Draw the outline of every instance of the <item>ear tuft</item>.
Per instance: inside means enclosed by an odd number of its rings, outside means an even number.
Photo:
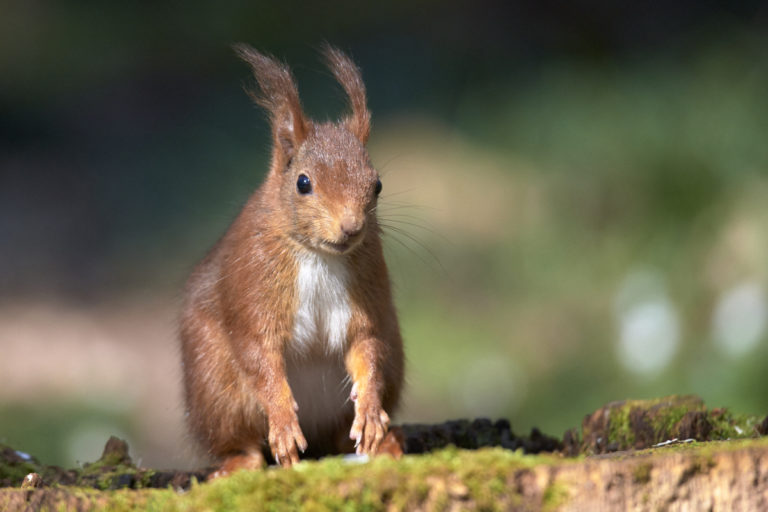
[[[245,89],[254,101],[268,112],[272,126],[275,143],[283,152],[283,164],[290,159],[306,137],[308,124],[303,113],[295,81],[288,67],[273,57],[261,53],[246,44],[239,43],[232,46],[239,57],[248,63],[251,67],[258,86],[258,90]]]
[[[355,136],[363,143],[367,142],[370,132],[370,114],[367,108],[366,92],[360,70],[349,57],[340,50],[325,42],[320,49],[330,70],[347,94],[352,111],[352,115],[345,120],[346,125]]]

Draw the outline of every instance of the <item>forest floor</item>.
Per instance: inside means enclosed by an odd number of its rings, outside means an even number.
[[[260,471],[241,471],[229,477],[206,481],[213,468],[190,471],[159,471],[134,465],[125,442],[111,437],[100,460],[73,470],[39,464],[32,456],[0,444],[0,510],[210,510],[293,509],[436,510],[768,510],[768,436],[768,417],[736,415],[724,408],[709,409],[697,396],[675,396],[652,400],[612,402],[585,417],[580,428],[569,429],[561,439],[533,430],[526,436],[515,435],[507,420],[457,420],[434,425],[403,425],[398,427],[405,454],[399,461],[385,455],[369,461],[356,457],[330,457],[317,461],[303,461],[289,470],[273,467]]]

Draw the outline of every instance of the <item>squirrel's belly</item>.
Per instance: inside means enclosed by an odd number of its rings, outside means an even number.
[[[350,401],[351,382],[347,375],[341,356],[334,356],[288,361],[286,370],[289,384],[298,407],[298,414],[300,425],[304,433],[309,439],[328,432],[336,431],[344,425],[345,417],[351,413],[354,404]]]
[[[307,252],[298,257],[298,269],[296,287],[298,302],[295,314],[290,348],[286,354],[286,368],[289,384],[299,408],[298,416],[302,429],[309,436],[338,428],[343,423],[346,413],[353,407],[349,397],[351,383],[344,366],[344,352],[351,313],[348,290],[349,272],[342,258]]]
[[[325,353],[342,353],[347,341],[347,331],[351,313],[348,290],[349,272],[343,259],[311,252],[307,252],[298,257],[298,272],[296,280],[297,302],[297,309],[294,316],[292,347],[296,352],[305,354],[318,349]]]

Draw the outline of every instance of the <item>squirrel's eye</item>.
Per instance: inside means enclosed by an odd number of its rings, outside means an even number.
[[[297,185],[297,189],[300,194],[307,194],[311,192],[312,188],[310,180],[306,175],[302,174],[298,176]]]
[[[381,193],[382,189],[382,184],[380,180],[378,178],[375,187],[375,193],[377,196]]]

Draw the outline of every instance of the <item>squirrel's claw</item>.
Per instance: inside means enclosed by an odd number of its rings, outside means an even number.
[[[274,424],[270,425],[269,434],[269,445],[276,462],[284,467],[288,467],[299,462],[299,451],[303,453],[306,449],[308,444],[302,432],[294,412],[294,418],[281,426]]]
[[[356,402],[356,411],[355,418],[350,433],[350,439],[355,440],[355,451],[357,455],[366,454],[372,455],[375,454],[388,429],[389,421],[389,417],[385,411],[377,404],[360,404],[360,402]]]

